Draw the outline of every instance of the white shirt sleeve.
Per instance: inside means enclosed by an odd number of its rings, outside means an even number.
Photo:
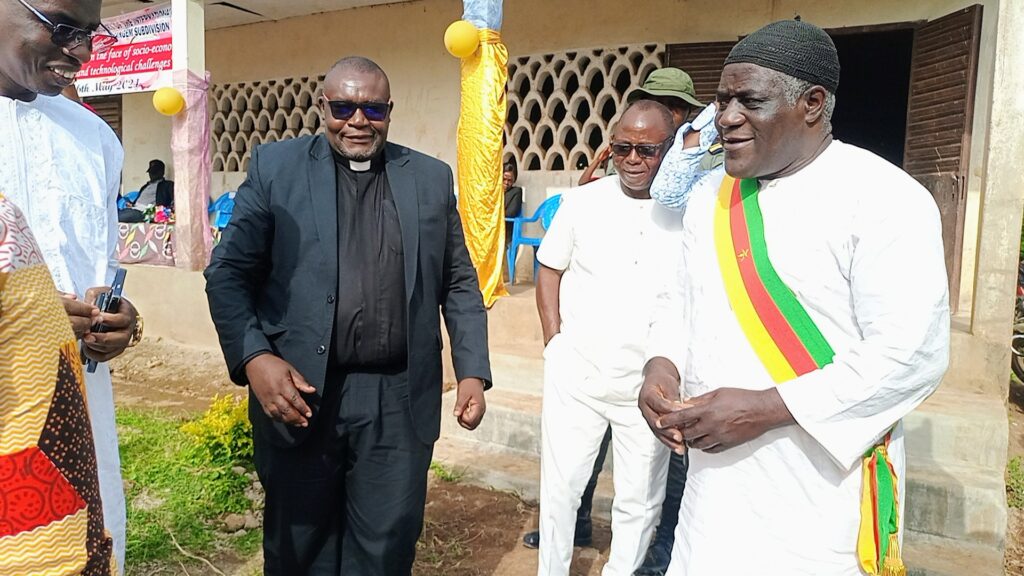
[[[573,251],[575,239],[574,229],[575,225],[574,220],[577,209],[575,200],[571,197],[564,197],[562,202],[543,238],[541,245],[537,252],[537,260],[545,266],[556,270],[563,271],[568,267]]]
[[[115,273],[119,265],[117,246],[119,234],[117,203],[117,199],[120,189],[124,155],[123,147],[112,131],[108,131],[110,135],[105,135],[103,152],[104,158],[106,186],[104,202],[104,206],[106,217],[107,235],[106,242],[107,266],[105,277],[106,285],[110,285],[113,281]]]
[[[659,292],[650,323],[645,361],[658,357],[663,357],[671,361],[681,376],[684,372],[688,339],[688,331],[685,323],[686,313],[686,301],[683,281],[686,268],[685,255],[681,252],[675,273]]]
[[[848,350],[838,351],[831,365],[779,385],[779,392],[798,424],[827,450],[835,460],[848,470],[901,419],[926,399],[938,386],[949,362],[949,323],[948,292],[940,219],[935,203],[923,188],[892,188],[886,205],[865,206],[854,222],[853,253],[850,275],[854,311],[862,339]]]

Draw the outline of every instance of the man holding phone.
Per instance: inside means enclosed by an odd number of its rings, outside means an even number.
[[[5,195],[21,209],[38,240],[44,258],[62,298],[76,337],[82,342],[85,356],[100,363],[96,373],[86,374],[86,390],[96,454],[105,525],[113,536],[118,566],[124,566],[125,512],[110,375],[105,363],[141,338],[141,324],[131,303],[121,298],[117,311],[101,312],[94,304],[98,295],[109,290],[116,271],[117,214],[116,203],[124,151],[112,130],[97,115],[59,94],[74,82],[76,74],[93,55],[111,47],[117,39],[100,24],[101,0],[13,0],[0,2],[0,136],[0,180]],[[95,330],[102,323],[105,333]]]
[[[123,289],[126,273],[126,269],[118,268],[110,290],[102,292],[95,298],[94,306],[103,314],[118,316],[121,306]],[[93,328],[88,336],[90,340],[95,340],[97,335],[116,331],[116,327],[105,324],[101,319],[100,323]],[[82,355],[86,357],[87,373],[95,373],[98,366],[98,361],[89,355],[95,356],[95,350],[90,354],[86,354],[86,343],[82,343]]]

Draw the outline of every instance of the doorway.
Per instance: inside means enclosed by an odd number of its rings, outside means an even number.
[[[844,142],[870,150],[897,166],[902,166],[904,159],[908,103],[914,35],[914,29],[910,26],[901,29],[878,31],[848,32],[844,30],[829,31],[837,48],[841,69],[841,79],[837,94],[837,103],[832,120],[834,136]]]

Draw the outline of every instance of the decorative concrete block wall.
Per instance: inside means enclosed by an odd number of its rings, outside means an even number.
[[[211,134],[214,172],[246,172],[251,152],[257,145],[317,133],[322,121],[316,104],[324,76],[314,78],[302,77],[215,85],[211,91]]]
[[[514,158],[522,171],[567,171],[587,162],[608,142],[612,125],[624,108],[627,95],[664,62],[664,44],[645,44],[631,46],[585,49],[513,58],[509,65],[508,116],[505,131],[505,159]],[[256,145],[316,133],[320,130],[321,120],[316,104],[324,76],[265,80],[215,85],[211,91],[211,130],[214,172],[245,172],[251,153]]]
[[[595,48],[513,58],[509,64],[508,113],[505,131],[505,159],[515,158],[521,171],[555,171],[572,170],[581,164],[585,165],[609,140],[611,127],[624,109],[627,95],[642,83],[649,73],[664,64],[664,44],[646,44],[613,48]]]

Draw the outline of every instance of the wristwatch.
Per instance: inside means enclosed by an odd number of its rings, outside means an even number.
[[[144,324],[144,319],[141,313],[137,313],[136,320],[128,347],[133,347],[140,343],[143,338]]]

